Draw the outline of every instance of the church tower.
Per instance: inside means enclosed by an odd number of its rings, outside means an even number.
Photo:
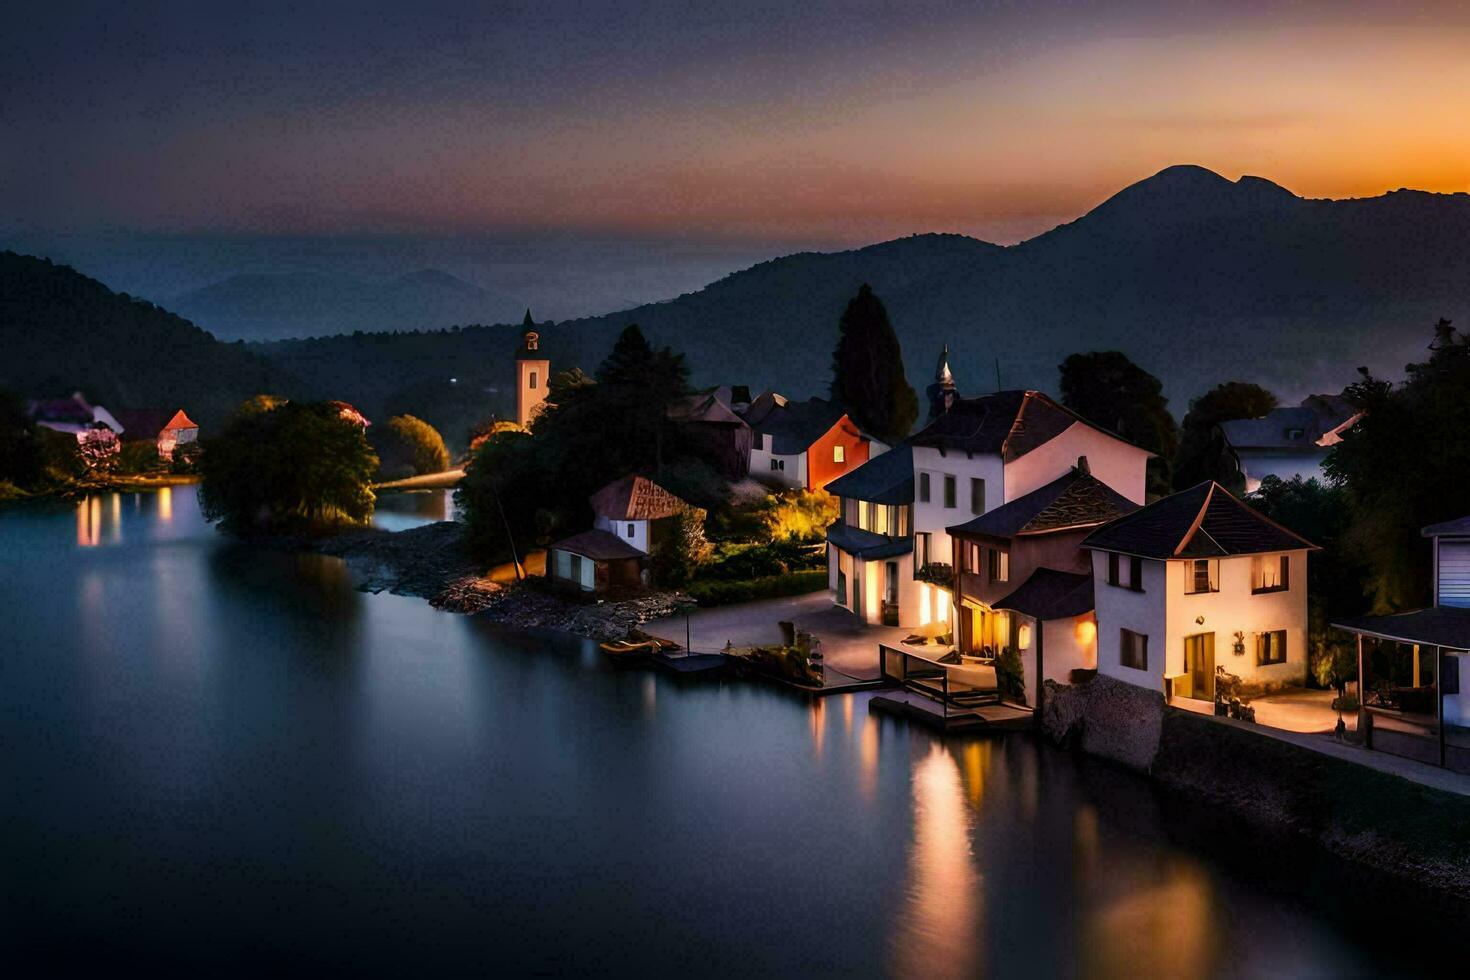
[[[928,421],[932,421],[938,417],[948,412],[959,395],[948,361],[947,343],[943,348],[937,366],[934,381],[927,388],[929,403]]]
[[[516,422],[523,428],[527,428],[546,399],[550,363],[540,349],[540,336],[528,308],[523,321],[523,337],[516,354],[517,373]]]

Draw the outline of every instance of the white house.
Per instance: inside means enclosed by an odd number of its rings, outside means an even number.
[[[1213,700],[1217,667],[1240,678],[1250,690],[1263,691],[1304,683],[1307,666],[1307,555],[1316,546],[1256,511],[1211,481],[1152,503],[1089,534],[1081,544],[1091,552],[1097,632],[1097,668],[1102,674],[1175,697]]]
[[[584,591],[603,592],[613,588],[635,588],[644,584],[645,560],[659,534],[661,523],[691,508],[688,503],[647,478],[631,474],[604,486],[589,498],[594,515],[594,528],[553,543],[548,549],[547,574],[552,579]]]
[[[754,478],[780,488],[822,489],[830,482],[887,450],[888,446],[863,431],[839,406],[819,398],[796,403],[769,392],[759,397],[745,417],[753,429],[749,473]]]
[[[1303,400],[1299,406],[1277,408],[1263,418],[1226,421],[1220,424],[1220,429],[1239,465],[1247,492],[1254,492],[1268,475],[1286,480],[1299,476],[1303,479],[1323,478],[1322,464],[1331,446],[1342,440],[1342,434],[1361,418],[1361,413],[1339,395],[1312,395]]]
[[[1144,501],[1146,463],[1152,454],[1090,423],[1037,390],[1017,390],[966,399],[950,395],[931,412],[932,420],[906,443],[827,485],[827,491],[843,499],[843,516],[828,531],[829,573],[835,600],[871,622],[919,628],[939,619],[951,622],[953,545],[946,529],[1019,498],[1071,472],[1080,457],[1088,458],[1091,475],[1134,504]],[[898,539],[905,547],[873,541],[869,535]]]

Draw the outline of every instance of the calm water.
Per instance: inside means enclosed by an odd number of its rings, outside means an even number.
[[[287,967],[388,973],[421,972],[975,975],[1342,975],[1427,969],[1413,957],[1455,928],[1447,912],[1383,890],[1293,846],[1247,834],[1207,810],[1164,798],[1143,780],[1042,747],[1028,738],[944,740],[868,713],[865,701],[846,696],[812,704],[763,687],[686,682],[608,668],[590,642],[510,634],[409,598],[358,593],[335,559],[259,552],[228,543],[201,522],[192,488],[162,494],[102,497],[75,507],[0,511],[0,742],[5,792],[0,814],[5,963],[79,971],[144,964],[197,975]]]

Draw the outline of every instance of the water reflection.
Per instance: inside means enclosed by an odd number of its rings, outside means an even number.
[[[373,525],[385,530],[398,531],[410,529],[437,522],[455,520],[458,514],[453,499],[453,489],[381,492],[377,496]]]
[[[171,523],[173,519],[173,487],[163,486],[157,492],[158,516],[159,521],[166,524]]]

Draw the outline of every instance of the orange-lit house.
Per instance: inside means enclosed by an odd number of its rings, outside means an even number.
[[[754,433],[749,471],[752,476],[780,488],[824,489],[827,484],[887,450],[887,446],[866,433],[839,407],[825,400],[815,398],[802,402],[791,402],[768,393],[751,405],[753,409],[770,395],[772,401],[753,426]]]
[[[199,426],[190,419],[182,408],[174,411],[141,409],[137,410],[121,410],[115,414],[122,427],[120,434],[123,442],[153,442],[156,446],[159,457],[166,461],[172,460],[176,448],[198,442]]]
[[[952,542],[957,615],[955,642],[961,654],[992,662],[1015,654],[1022,669],[1025,703],[1038,704],[1039,685],[1045,677],[1066,683],[1073,669],[1096,669],[1096,620],[1090,554],[1080,548],[1082,540],[1095,528],[1138,509],[1139,505],[1091,475],[1086,457],[1081,457],[1071,471],[1029,493],[966,522],[946,528]]]

